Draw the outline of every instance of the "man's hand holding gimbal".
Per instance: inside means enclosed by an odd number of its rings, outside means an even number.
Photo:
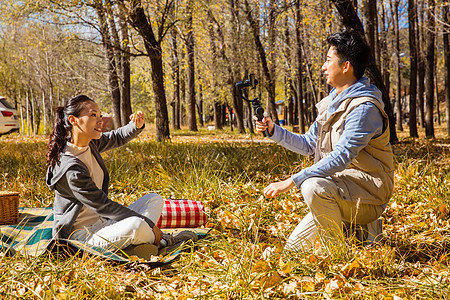
[[[274,131],[274,123],[270,117],[265,113],[264,114],[264,118],[260,121],[259,122],[256,116],[253,117],[254,121],[255,119],[256,130],[259,132],[264,132],[267,128],[269,135],[273,135]]]

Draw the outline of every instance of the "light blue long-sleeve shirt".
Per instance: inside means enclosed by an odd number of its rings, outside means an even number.
[[[372,138],[382,134],[383,126],[383,118],[379,110],[373,103],[366,102],[359,105],[350,112],[346,119],[342,135],[332,151],[325,157],[313,165],[302,170],[291,177],[298,189],[304,181],[311,177],[327,177],[345,169],[358,154],[360,150],[366,146]],[[317,124],[315,121],[306,133],[302,135],[293,133],[279,126],[275,125],[274,132],[270,138],[286,148],[297,153],[304,155],[309,155],[314,153],[316,147],[317,137]],[[330,93],[330,102],[327,111],[328,118],[339,106],[345,99],[359,97],[372,97],[381,100],[382,94],[375,86],[371,85],[368,79],[364,77],[351,86],[337,95],[334,88]]]

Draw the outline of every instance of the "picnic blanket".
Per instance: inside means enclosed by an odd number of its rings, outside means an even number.
[[[52,234],[53,215],[51,206],[50,208],[19,208],[19,223],[16,225],[6,225],[0,226],[0,251],[9,255],[39,256],[51,246],[54,242]],[[99,256],[103,258],[118,262],[129,262],[133,260],[117,254],[99,247],[92,246],[73,240],[58,240],[58,244],[71,247],[88,254]],[[155,258],[156,260],[148,263],[156,266],[170,263],[176,259],[183,250],[182,245],[180,248],[162,257]],[[197,233],[199,239],[206,237],[209,229],[198,228],[200,229],[188,229]],[[163,232],[170,233],[175,229],[162,229]]]

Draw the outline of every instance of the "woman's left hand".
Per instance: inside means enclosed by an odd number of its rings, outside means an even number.
[[[130,119],[135,125],[138,129],[142,128],[142,127],[144,124],[145,123],[144,114],[142,111],[138,111],[136,112],[130,116]]]

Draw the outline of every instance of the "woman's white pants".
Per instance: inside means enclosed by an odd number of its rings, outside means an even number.
[[[95,246],[113,250],[119,248],[123,249],[130,245],[136,245],[146,243],[154,243],[155,237],[152,228],[141,218],[133,216],[120,221],[108,220],[102,218],[98,221],[84,230],[78,230],[73,233],[70,238]],[[164,200],[160,195],[152,193],[142,197],[128,207],[153,221],[154,224],[157,224],[163,210]]]

